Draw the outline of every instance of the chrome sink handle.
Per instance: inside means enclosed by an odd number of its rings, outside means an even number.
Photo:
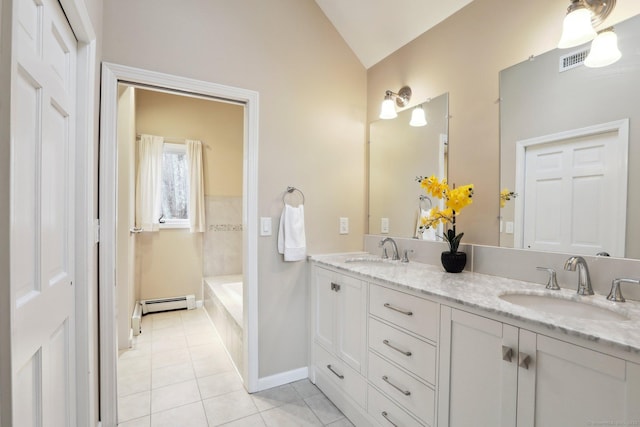
[[[401,262],[404,263],[408,263],[409,261],[408,254],[414,252],[414,250],[411,250],[405,249],[404,252]]]
[[[537,270],[543,271],[547,271],[549,274],[548,280],[546,285],[546,289],[553,290],[559,290],[561,289],[558,284],[557,282],[556,275],[556,271],[552,268],[540,267],[536,267]]]
[[[578,284],[577,293],[580,295],[594,295],[594,292],[592,288],[589,272],[587,264],[584,258],[580,256],[573,256],[566,260],[564,265],[564,269],[568,271],[574,271],[578,270]]]
[[[620,287],[620,283],[632,283],[640,285],[640,280],[636,279],[619,278],[612,280],[612,285],[611,290],[608,296],[607,295],[607,300],[618,302],[624,302],[626,301],[621,292]]]

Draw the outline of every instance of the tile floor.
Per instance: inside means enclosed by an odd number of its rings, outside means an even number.
[[[275,426],[279,427],[320,426],[342,427],[352,425],[315,385],[307,380],[303,380],[250,395],[245,391],[213,325],[203,309],[196,309],[152,314],[144,316],[142,322],[143,333],[136,338],[132,349],[121,351],[118,362],[119,427],[184,427],[217,426],[240,427]]]

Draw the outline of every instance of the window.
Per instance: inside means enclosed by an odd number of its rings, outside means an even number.
[[[176,144],[164,143],[163,158],[161,210],[161,226],[167,228],[173,227],[177,228],[189,226],[188,206],[189,195],[188,180],[188,173],[186,153],[186,146],[181,144]]]

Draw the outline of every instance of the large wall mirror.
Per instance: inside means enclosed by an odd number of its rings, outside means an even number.
[[[443,94],[422,103],[428,125],[420,127],[413,127],[409,125],[412,109],[407,109],[399,113],[397,118],[390,120],[379,120],[371,123],[370,128],[369,163],[369,234],[387,234],[399,237],[415,237],[419,210],[428,208],[439,200],[420,199],[425,194],[415,179],[417,176],[434,175],[442,178],[447,176],[448,106],[448,94]]]
[[[603,68],[588,68],[583,65],[562,68],[564,57],[589,48],[589,44],[566,50],[556,49],[504,70],[500,74],[500,146],[501,188],[518,193],[501,207],[500,246],[591,255],[607,253],[612,256],[640,259],[640,15],[615,25],[622,57],[618,62]]]

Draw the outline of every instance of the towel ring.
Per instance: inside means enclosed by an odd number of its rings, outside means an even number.
[[[296,191],[301,194],[302,199],[302,203],[300,204],[304,205],[305,201],[305,197],[303,192],[300,190],[294,187],[290,186],[288,186],[285,193],[284,192],[283,197],[282,199],[284,204],[286,204],[286,196]]]
[[[428,197],[424,195],[420,195],[419,198],[419,208],[424,210],[426,211],[430,210],[433,206],[432,200]],[[423,204],[424,202],[428,202],[428,207],[426,208],[424,208]]]

